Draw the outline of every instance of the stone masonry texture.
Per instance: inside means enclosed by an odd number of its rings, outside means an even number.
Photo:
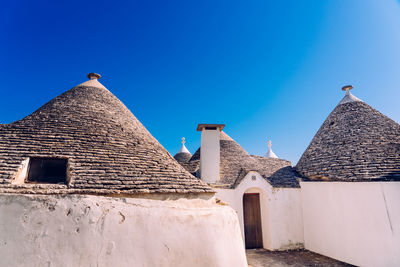
[[[340,104],[335,108],[322,125],[316,134],[308,147],[300,159],[296,167],[297,172],[306,179],[321,180],[357,181],[376,180],[400,180],[400,125],[365,103],[359,101]]]
[[[39,193],[85,193],[106,194],[181,193],[212,193],[213,191],[209,186],[190,174],[177,162],[173,158],[124,105],[111,92],[104,88],[81,86],[73,88],[52,100],[30,115],[13,123],[0,125],[0,192]],[[12,182],[21,167],[21,163],[31,157],[41,157],[64,158],[68,159],[68,184],[55,184],[51,185],[31,184],[13,185]]]

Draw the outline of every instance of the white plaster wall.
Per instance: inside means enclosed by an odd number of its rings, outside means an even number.
[[[271,250],[281,250],[301,248],[304,242],[303,235],[303,224],[301,200],[301,193],[299,188],[274,188],[260,175],[256,172],[249,172],[239,185],[234,189],[216,189],[217,192],[216,197],[226,202],[237,212],[243,237],[244,237],[243,197],[243,193],[260,193],[260,203],[263,239],[263,248]],[[255,180],[251,179],[253,175],[257,178]]]
[[[142,199],[112,198],[93,196],[76,196],[0,195],[0,266],[7,266],[203,266],[247,266],[243,244],[236,214],[230,207],[216,204],[212,200],[186,199],[167,201]]]
[[[220,129],[212,130],[208,130],[202,129],[201,139],[200,162],[200,174],[202,180],[208,183],[216,183],[220,178]]]
[[[303,208],[305,243],[305,247],[310,250],[345,262],[360,266],[400,266],[400,182],[357,182],[353,183],[337,182],[301,182],[303,202]]]
[[[272,242],[272,249],[282,250],[304,248],[303,220],[301,200],[301,193],[300,188],[278,188],[273,190],[269,200],[271,213],[270,219]]]

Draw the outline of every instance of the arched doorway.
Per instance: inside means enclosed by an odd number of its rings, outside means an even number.
[[[260,193],[245,193],[243,196],[243,203],[244,223],[244,227],[245,241],[246,249],[259,248],[263,248],[262,229],[261,219],[260,198]]]

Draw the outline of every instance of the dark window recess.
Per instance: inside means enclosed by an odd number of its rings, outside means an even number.
[[[205,130],[217,130],[217,127],[205,127]]]
[[[27,182],[42,183],[61,184],[59,183],[65,184],[67,183],[66,179],[67,175],[67,159],[45,158],[30,158],[28,177]]]

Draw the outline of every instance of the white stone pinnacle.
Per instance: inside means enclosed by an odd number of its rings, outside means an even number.
[[[278,158],[276,154],[272,151],[272,144],[271,140],[268,140],[268,151],[266,155],[265,156],[265,157],[272,158]]]
[[[97,80],[101,78],[101,75],[96,73],[90,73],[86,76],[90,79],[89,80],[85,82],[78,85],[79,86],[95,87],[100,88],[107,89]]]
[[[181,141],[182,145],[181,148],[178,153],[187,153],[191,154],[187,148],[186,148],[185,144],[186,140],[185,142],[185,137],[182,137]]]
[[[346,91],[346,93],[344,97],[339,103],[338,105],[347,103],[352,102],[363,102],[363,101],[352,94],[351,94],[350,90],[353,89],[353,86],[349,85],[350,86],[345,86],[341,89],[344,91]]]

